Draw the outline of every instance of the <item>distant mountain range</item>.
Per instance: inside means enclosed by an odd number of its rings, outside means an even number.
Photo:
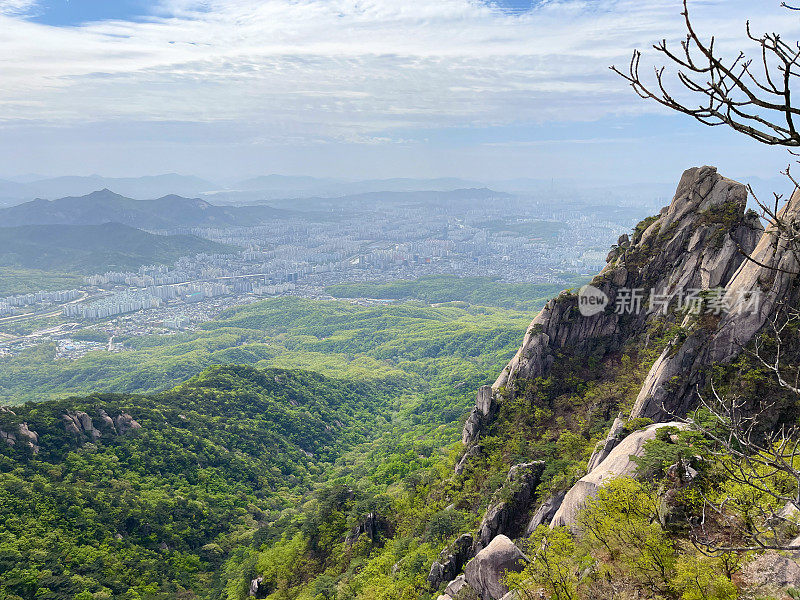
[[[127,178],[112,178],[96,176],[83,177],[75,176],[36,179],[24,177],[13,180],[0,180],[0,204],[7,204],[17,201],[31,200],[35,198],[53,199],[68,196],[81,196],[104,188],[113,190],[117,193],[136,199],[149,199],[171,194],[190,196],[194,197],[215,189],[215,184],[197,177],[172,174]]]
[[[238,180],[214,181],[198,177],[174,174],[121,178],[89,176],[44,177],[40,175],[28,175],[0,180],[0,206],[8,206],[39,198],[56,199],[68,196],[82,196],[104,188],[131,199],[144,200],[173,194],[193,198],[200,197],[219,205],[257,204],[279,200],[302,198],[333,198],[380,192],[439,192],[490,187],[495,190],[516,194],[532,194],[540,197],[555,194],[583,197],[585,201],[602,197],[621,203],[657,204],[666,202],[672,192],[672,182],[656,183],[607,180],[518,178],[483,181],[450,177],[438,178],[402,178],[372,179],[360,181],[306,176],[267,175]]]
[[[0,227],[0,267],[8,267],[60,272],[74,272],[86,274],[111,270],[132,270],[146,264],[170,263],[181,257],[203,253],[229,253],[239,249],[194,236],[182,235],[165,236],[152,234],[118,223],[107,223],[99,225],[30,225],[15,227]]]
[[[55,199],[67,196],[80,196],[105,188],[132,199],[144,200],[175,194],[183,196],[210,198],[216,203],[232,204],[301,197],[334,197],[373,192],[445,191],[454,189],[484,187],[482,182],[451,178],[422,179],[402,178],[353,181],[305,176],[268,175],[241,180],[231,180],[224,183],[214,182],[197,177],[172,174],[165,175],[125,178],[67,176],[50,178],[33,175],[0,180],[0,205],[9,205],[38,198]]]
[[[94,225],[111,222],[123,224],[142,229],[163,229],[181,226],[242,226],[259,224],[291,213],[267,206],[217,206],[200,199],[191,199],[171,194],[155,200],[134,200],[105,189],[83,196],[61,198],[57,200],[38,199],[0,210],[0,228],[27,225]]]

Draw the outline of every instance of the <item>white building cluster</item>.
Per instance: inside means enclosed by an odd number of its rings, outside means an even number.
[[[88,304],[70,304],[63,307],[62,313],[65,317],[92,320],[96,320],[147,309],[160,307],[162,303],[160,299],[152,296],[132,293],[124,293],[113,295]]]

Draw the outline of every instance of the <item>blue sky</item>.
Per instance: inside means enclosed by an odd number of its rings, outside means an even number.
[[[453,176],[487,179],[522,177],[583,177],[607,180],[675,180],[682,169],[697,163],[715,164],[729,174],[772,176],[789,160],[785,152],[763,147],[719,129],[706,129],[639,99],[606,67],[626,63],[633,48],[644,48],[664,37],[675,42],[683,34],[678,0],[311,0],[0,0],[0,177],[25,173],[135,175],[172,171],[211,177],[232,177],[276,173],[350,177]],[[796,40],[800,18],[781,9],[777,0],[690,0],[700,29],[717,35],[719,47],[731,53],[743,43],[745,20],[753,17],[756,30],[778,30]]]
[[[45,0],[35,3],[33,10],[28,11],[28,18],[35,22],[55,26],[78,26],[86,23],[107,20],[137,20],[158,14],[160,5],[147,0]],[[511,13],[520,13],[530,10],[533,5],[533,0],[496,0],[497,5]]]
[[[84,23],[111,19],[132,20],[151,14],[153,5],[145,0],[48,0],[37,4],[31,12],[30,19],[38,23],[56,26],[76,26]]]

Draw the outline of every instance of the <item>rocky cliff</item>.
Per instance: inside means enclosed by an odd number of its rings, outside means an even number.
[[[639,393],[631,417],[647,417],[660,421],[672,415],[683,415],[696,404],[696,387],[703,383],[705,368],[710,365],[725,362],[735,358],[769,320],[777,316],[782,305],[796,295],[798,259],[788,237],[798,229],[798,217],[800,213],[800,192],[796,191],[779,214],[781,225],[771,224],[760,238],[756,247],[738,269],[725,286],[724,303],[728,308],[711,327],[704,326],[688,315],[682,324],[688,335],[682,342],[676,341],[665,349],[651,370]],[[788,226],[789,232],[781,231]]]
[[[691,168],[683,174],[672,202],[657,215],[641,222],[631,237],[623,236],[610,252],[606,267],[590,283],[608,301],[603,310],[589,316],[581,313],[578,294],[566,292],[547,303],[531,324],[518,351],[493,384],[479,390],[475,406],[465,423],[462,440],[469,449],[492,422],[500,403],[515,395],[522,381],[548,375],[557,354],[564,349],[610,353],[644,331],[650,319],[673,313],[677,304],[688,298],[698,299],[701,290],[726,290],[736,276],[738,289],[750,289],[761,281],[744,257],[755,250],[767,260],[771,254],[763,240],[764,230],[756,213],[746,210],[747,190],[744,185],[723,177],[712,167]],[[649,379],[651,389],[656,390],[680,368],[680,359],[671,354],[668,368],[666,354],[658,372]],[[651,390],[637,404],[637,415],[653,415]],[[684,408],[689,401],[682,396],[674,404]],[[752,332],[758,329],[756,321],[745,329]],[[787,285],[782,277],[774,286],[781,288]],[[724,341],[721,336],[715,346],[720,352]],[[685,346],[687,354],[697,341]],[[741,327],[735,327],[736,334],[744,333]],[[660,407],[661,397],[654,399]]]
[[[573,526],[578,513],[606,482],[622,475],[635,475],[637,464],[631,457],[642,455],[644,446],[663,427],[684,428],[684,423],[673,421],[698,405],[697,391],[706,383],[709,367],[733,360],[781,309],[783,302],[795,297],[800,262],[789,239],[800,237],[800,192],[794,194],[780,214],[781,224],[771,223],[765,231],[757,214],[746,209],[748,193],[744,185],[723,177],[712,167],[691,168],[683,174],[672,202],[657,215],[641,222],[631,236],[622,236],[609,254],[605,268],[580,292],[566,292],[547,303],[530,325],[519,350],[492,385],[481,388],[461,434],[465,450],[455,469],[457,477],[486,453],[480,437],[499,434],[492,427],[503,404],[522,395],[528,381],[549,377],[561,355],[611,357],[628,345],[648,338],[655,320],[674,333],[647,373],[632,407],[628,403],[591,456],[581,478],[570,488],[545,496],[537,489],[543,464],[525,463],[512,467],[504,487],[520,478],[517,473],[528,473],[525,483],[508,501],[489,504],[477,534],[459,538],[463,551],[441,559],[460,558],[434,564],[429,581],[434,589],[463,569],[465,574],[452,581],[440,600],[450,600],[461,586],[470,586],[483,598],[499,599],[507,589],[491,583],[507,568],[516,568],[524,557],[508,538],[525,537],[542,524]],[[642,416],[655,422],[645,421],[630,422]],[[506,553],[515,560],[504,563]],[[520,519],[530,520],[525,528]]]

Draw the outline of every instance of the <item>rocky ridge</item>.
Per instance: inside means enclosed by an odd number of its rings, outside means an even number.
[[[548,376],[560,351],[570,349],[610,354],[646,331],[650,320],[670,315],[683,332],[664,350],[649,371],[630,415],[619,415],[587,464],[586,475],[567,491],[542,499],[534,487],[516,507],[517,516],[536,509],[523,531],[489,527],[498,519],[498,505],[488,507],[471,550],[475,558],[465,564],[465,576],[455,577],[440,600],[447,600],[459,589],[469,585],[483,599],[499,599],[508,590],[488,582],[501,581],[506,553],[517,566],[526,560],[510,539],[528,535],[541,524],[572,526],[584,503],[609,479],[634,473],[637,464],[630,457],[641,455],[645,442],[656,437],[657,430],[665,426],[684,427],[672,417],[683,416],[697,405],[696,388],[703,383],[708,365],[733,360],[777,311],[781,300],[794,293],[798,261],[780,230],[772,224],[765,231],[757,214],[746,209],[747,187],[718,174],[713,166],[688,169],[683,175],[672,202],[656,216],[641,222],[631,237],[622,236],[609,254],[606,267],[590,283],[608,299],[605,308],[588,317],[580,313],[578,295],[567,291],[549,302],[531,323],[520,348],[492,386],[481,387],[461,435],[465,450],[455,469],[462,474],[472,460],[483,452],[481,438],[491,426],[502,403],[516,396],[524,381]],[[704,322],[691,312],[664,311],[663,316],[648,308],[646,300],[654,294],[673,299],[702,290],[722,290],[723,310]],[[800,193],[795,193],[780,214],[793,228],[800,219]],[[643,291],[642,310],[614,310],[632,289]],[[648,417],[656,423],[628,434],[629,418]],[[451,564],[441,575],[456,576],[461,565]],[[494,545],[504,547],[492,557]]]
[[[76,437],[79,442],[97,442],[103,435],[110,436],[123,435],[131,431],[141,429],[141,425],[129,414],[124,412],[112,418],[105,410],[99,409],[96,423],[86,412],[80,411],[64,413],[61,417],[65,432]],[[41,448],[38,433],[30,429],[25,421],[0,429],[0,440],[13,447],[20,443],[26,444],[34,454],[38,454]],[[13,417],[17,415],[10,408],[0,407],[0,412]]]
[[[643,299],[640,310],[617,312],[615,308],[632,289],[677,297],[691,290],[726,288],[745,261],[745,253],[752,253],[764,231],[757,214],[746,210],[747,187],[720,175],[713,166],[688,169],[682,177],[673,200],[659,215],[641,222],[631,239],[623,235],[609,254],[606,267],[590,283],[608,298],[606,309],[592,316],[581,316],[578,306],[578,295],[567,292],[548,302],[531,324],[518,351],[494,383],[479,390],[475,405],[464,426],[462,440],[467,447],[473,445],[490,424],[503,400],[514,396],[520,382],[549,374],[558,351],[568,348],[589,349],[600,348],[607,353],[620,348],[625,342],[643,331],[649,319],[654,316]]]

